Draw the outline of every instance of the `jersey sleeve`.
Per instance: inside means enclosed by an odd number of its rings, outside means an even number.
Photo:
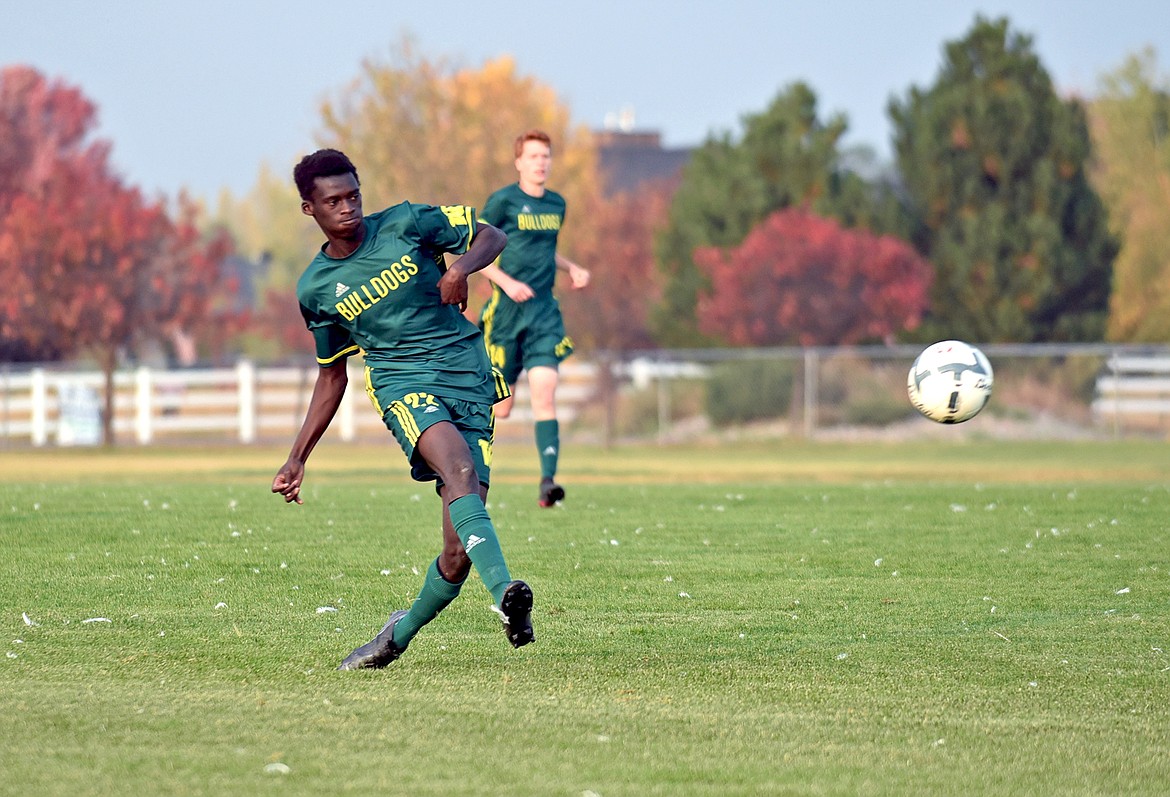
[[[506,219],[506,204],[501,192],[497,191],[491,195],[485,203],[479,215],[481,220],[495,227],[501,227],[504,223]]]
[[[459,205],[432,206],[428,205],[411,205],[421,243],[426,248],[458,255],[465,253],[471,244],[478,221],[476,210],[469,206]]]
[[[348,331],[329,320],[322,317],[302,304],[300,310],[308,328],[314,337],[316,358],[319,365],[328,366],[357,353],[359,348]]]

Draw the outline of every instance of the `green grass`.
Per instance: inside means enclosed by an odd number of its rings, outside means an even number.
[[[570,501],[555,510],[537,510],[527,447],[498,450],[491,506],[513,574],[531,581],[537,596],[535,645],[512,651],[477,581],[384,672],[338,673],[336,662],[378,629],[391,609],[405,606],[438,548],[437,502],[430,488],[409,483],[396,449],[324,444],[310,466],[304,507],[284,506],[266,487],[284,452],[268,449],[23,452],[0,454],[0,708],[0,794],[738,795],[743,794],[1163,794],[1170,779],[1170,464],[1163,445],[1144,443],[994,443],[821,446],[788,442],[705,448],[570,449],[563,466]]]

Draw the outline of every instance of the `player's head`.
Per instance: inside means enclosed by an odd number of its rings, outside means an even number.
[[[344,153],[329,148],[314,152],[302,159],[294,169],[294,179],[302,199],[302,212],[314,218],[322,230],[329,238],[359,239],[364,233],[360,184],[356,169]]]
[[[547,179],[551,164],[551,138],[542,131],[533,129],[525,132],[516,138],[514,146],[516,168],[519,173],[522,186],[543,187]]]
[[[514,146],[514,154],[516,158],[520,158],[524,152],[526,143],[530,141],[540,142],[547,147],[551,155],[551,139],[547,133],[537,129],[531,129],[521,134],[515,139]]]
[[[356,184],[360,187],[360,180],[356,169],[348,157],[341,151],[334,149],[321,149],[303,157],[294,169],[294,180],[300,196],[304,201],[311,201],[317,179],[352,174]]]

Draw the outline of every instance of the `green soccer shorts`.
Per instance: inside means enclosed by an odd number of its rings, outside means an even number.
[[[494,435],[494,413],[492,405],[443,397],[420,391],[398,395],[396,391],[388,388],[374,389],[367,380],[367,389],[376,410],[382,411],[383,422],[395,437],[411,465],[411,476],[416,482],[436,481],[439,488],[443,482],[417,451],[417,441],[428,428],[436,423],[445,421],[453,424],[467,442],[479,482],[486,487],[490,484],[490,473]]]
[[[502,292],[497,289],[481,315],[480,323],[491,364],[501,372],[507,384],[515,384],[522,370],[538,366],[556,367],[573,352],[573,341],[566,335],[562,316],[556,299],[533,299],[518,304],[502,297]]]

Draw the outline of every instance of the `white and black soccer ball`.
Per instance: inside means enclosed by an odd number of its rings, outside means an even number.
[[[954,424],[970,420],[984,408],[991,396],[993,384],[993,370],[987,358],[978,348],[962,341],[948,340],[932,344],[919,354],[909,372],[907,386],[909,398],[914,407],[926,417],[942,424]]]

